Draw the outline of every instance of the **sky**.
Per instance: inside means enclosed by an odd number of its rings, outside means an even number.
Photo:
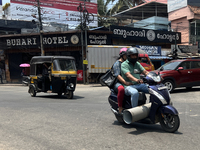
[[[10,3],[10,0],[2,0],[2,5],[7,4],[5,3]]]

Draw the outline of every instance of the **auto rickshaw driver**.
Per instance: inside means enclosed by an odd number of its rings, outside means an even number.
[[[46,63],[43,63],[42,74],[42,90],[44,91],[49,89],[50,85],[50,80],[49,76],[50,76],[49,68],[51,65],[50,63],[49,67]]]

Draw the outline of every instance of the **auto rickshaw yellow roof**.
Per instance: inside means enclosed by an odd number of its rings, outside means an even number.
[[[30,62],[30,64],[38,64],[47,63],[51,63],[54,61],[52,60],[59,59],[73,59],[74,61],[75,58],[71,56],[36,56],[32,57],[32,58]]]

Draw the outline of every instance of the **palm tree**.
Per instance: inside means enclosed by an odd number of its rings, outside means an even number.
[[[136,1],[139,1],[137,0],[106,0],[105,6],[106,5],[108,5],[111,1],[112,3],[115,2],[115,4],[111,7],[109,11],[110,13],[110,15],[117,13],[130,8],[135,6]]]
[[[98,2],[98,26],[102,26],[117,25],[119,22],[119,20],[115,18],[112,17],[112,15],[119,12],[130,8],[135,6],[136,5],[140,3],[142,3],[145,1],[143,0],[100,0],[96,1]],[[111,8],[108,8],[108,5],[110,2],[115,3]]]
[[[108,11],[108,3],[105,3],[104,0],[99,0],[97,1],[98,3],[98,26],[106,26],[106,27],[112,24],[115,24],[117,21],[117,19],[112,17],[108,14],[110,14],[110,8]]]

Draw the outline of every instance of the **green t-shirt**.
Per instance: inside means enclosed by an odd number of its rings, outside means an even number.
[[[145,69],[144,68],[141,64],[137,61],[134,65],[128,61],[128,59],[122,63],[121,66],[121,75],[124,79],[124,80],[128,82],[132,82],[133,84],[137,84],[137,82],[129,80],[129,78],[127,78],[125,74],[128,72],[130,72],[135,78],[140,79],[140,75]],[[134,69],[137,69],[140,73],[140,74],[136,74],[134,73]],[[125,87],[127,86],[125,85],[124,85]]]

